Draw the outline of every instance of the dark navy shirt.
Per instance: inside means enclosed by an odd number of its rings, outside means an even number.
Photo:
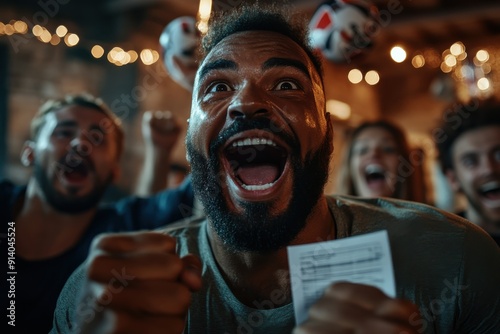
[[[15,327],[9,326],[9,333],[48,333],[52,327],[53,314],[58,296],[67,279],[77,266],[86,259],[92,240],[96,235],[105,232],[117,232],[150,229],[154,229],[192,215],[193,201],[193,193],[189,176],[186,181],[178,188],[162,192],[150,198],[129,197],[113,204],[100,207],[92,222],[77,244],[70,249],[55,257],[43,260],[27,261],[16,255],[14,267],[16,274],[8,275],[2,280],[3,310],[2,318],[8,322],[12,319],[5,315],[15,314]],[[4,180],[0,185],[0,224],[4,227],[0,236],[4,273],[12,272],[7,266],[8,248],[7,235],[13,236],[14,230],[8,228],[16,225],[8,223],[16,221],[12,211],[13,206],[24,194],[27,186],[16,186],[10,182]],[[8,310],[13,299],[15,303],[15,311]],[[6,281],[10,277],[14,279]]]

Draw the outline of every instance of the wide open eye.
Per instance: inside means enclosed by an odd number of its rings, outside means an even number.
[[[223,82],[217,82],[209,86],[206,92],[209,93],[224,92],[228,91],[232,91],[232,88],[227,84]]]
[[[288,80],[281,80],[274,88],[274,90],[295,90],[299,89],[299,87],[294,81]]]

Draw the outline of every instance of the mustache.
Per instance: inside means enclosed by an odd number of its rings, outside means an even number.
[[[83,168],[89,171],[95,171],[95,166],[93,162],[89,159],[75,152],[71,151],[69,153],[65,154],[62,158],[58,160],[58,165],[66,169],[73,170]]]
[[[241,119],[236,121],[227,128],[222,131],[210,145],[210,154],[213,156],[219,151],[232,136],[245,131],[254,130],[262,130],[261,136],[267,139],[279,138],[289,146],[295,153],[300,151],[300,143],[294,134],[287,133],[283,128],[279,126],[271,120],[267,118],[259,118],[255,119]]]

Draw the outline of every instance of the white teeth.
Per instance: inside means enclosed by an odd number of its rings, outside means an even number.
[[[368,174],[372,174],[376,173],[385,174],[385,170],[382,166],[375,164],[370,164],[365,167],[365,173]]]
[[[485,192],[489,191],[496,190],[499,188],[500,188],[500,182],[496,181],[491,181],[481,186],[480,189],[481,192]]]
[[[277,146],[276,143],[271,140],[263,138],[246,138],[246,139],[233,142],[232,145],[233,147],[242,146],[260,145],[264,145]]]
[[[270,188],[275,183],[267,183],[269,184],[259,185],[248,185],[242,184],[242,187],[247,190],[253,191],[258,190],[264,190]]]

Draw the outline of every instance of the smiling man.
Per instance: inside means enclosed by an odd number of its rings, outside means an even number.
[[[500,247],[500,103],[490,101],[480,104],[474,104],[474,108],[466,106],[458,106],[454,112],[445,114],[444,120],[441,125],[439,135],[435,138],[439,152],[440,164],[454,191],[464,195],[468,203],[466,210],[460,214],[484,229],[491,235]]]
[[[385,199],[364,199],[323,195],[332,148],[332,126],[325,110],[325,100],[320,63],[305,41],[306,34],[301,25],[292,26],[278,10],[253,5],[214,19],[203,42],[205,54],[195,81],[191,117],[186,141],[194,188],[206,211],[207,219],[191,220],[166,229],[164,233],[130,233],[102,235],[95,240],[89,259],[69,279],[58,301],[53,333],[266,333],[432,333],[469,332],[494,333],[500,324],[500,301],[488,297],[496,293],[500,274],[496,268],[500,259],[500,251],[486,233],[467,221],[421,204]],[[348,237],[387,229],[391,243],[398,299],[390,298],[374,287],[351,283],[333,284],[311,308],[306,322],[295,326],[286,246]],[[127,279],[117,282],[112,272],[125,272]]]
[[[99,203],[106,188],[119,177],[120,169],[119,163],[123,144],[124,135],[120,122],[110,109],[100,100],[86,95],[77,95],[49,101],[42,106],[31,123],[31,138],[24,146],[21,157],[23,164],[35,168],[26,186],[15,186],[7,181],[0,182],[0,218],[5,232],[14,237],[15,244],[8,244],[15,249],[15,262],[10,271],[15,272],[15,293],[4,299],[4,310],[9,307],[15,311],[8,311],[10,328],[17,333],[45,333],[50,330],[57,298],[66,280],[77,266],[86,258],[92,240],[98,233],[152,229],[184,217],[192,203],[192,196],[186,186],[148,199],[131,198],[100,208]],[[2,252],[7,255],[7,243],[2,241]]]

